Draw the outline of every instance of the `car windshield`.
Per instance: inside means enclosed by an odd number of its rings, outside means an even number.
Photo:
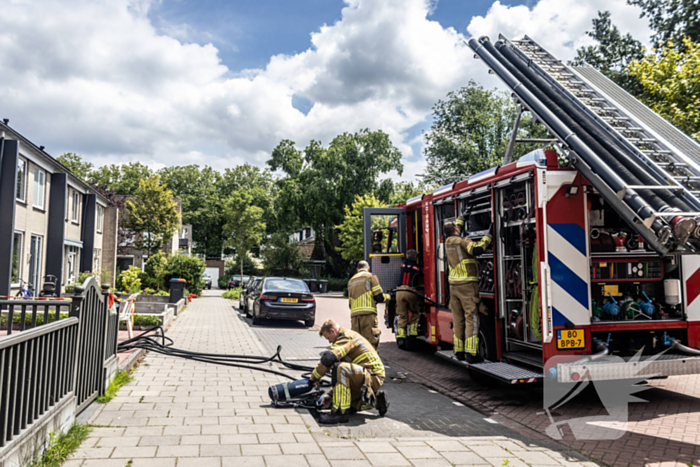
[[[299,292],[309,292],[308,288],[304,282],[299,280],[272,279],[266,281],[265,286],[266,290],[282,291]]]
[[[243,276],[242,281],[244,283],[248,281],[249,280],[249,276]]]

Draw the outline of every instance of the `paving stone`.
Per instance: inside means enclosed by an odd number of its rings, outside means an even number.
[[[323,454],[306,454],[305,456],[308,463],[310,467],[330,467],[330,463]]]
[[[178,458],[183,457],[195,457],[199,455],[199,446],[163,446],[158,448],[156,457],[174,457]]]
[[[444,459],[440,458],[441,459],[410,459],[411,464],[416,467],[452,467],[453,464]]]
[[[222,467],[265,467],[265,462],[263,456],[247,456],[243,457],[224,457],[221,459],[222,463]]]
[[[279,445],[274,444],[258,445],[260,444],[252,445],[247,445],[243,444],[245,445],[241,445],[241,451],[243,456],[247,456],[262,455],[266,456],[269,455],[282,455]]]
[[[509,452],[499,446],[494,445],[490,445],[482,446],[477,445],[473,446],[469,446],[471,450],[480,456],[485,458],[496,457],[514,457]]]
[[[219,435],[182,435],[180,445],[218,445],[220,442]]]
[[[281,449],[284,454],[320,454],[323,452],[321,450],[315,442],[310,443],[302,443],[280,444]]]
[[[153,446],[149,446],[145,447],[116,447],[114,451],[111,456],[111,458],[150,458],[155,457],[156,453],[157,447]]]
[[[453,464],[458,465],[489,465],[489,463],[483,458],[472,452],[441,452],[441,455],[446,459]]]
[[[91,448],[79,449],[74,452],[72,456],[73,459],[104,459],[109,458],[112,453],[114,449],[113,447],[106,447],[104,448]]]
[[[176,463],[176,458],[155,458],[147,459],[141,458],[143,459],[133,459],[131,467],[175,467]]]
[[[81,467],[124,467],[125,463],[124,459],[88,459],[83,462]]]
[[[265,461],[267,467],[308,467],[309,465],[306,459],[303,455],[286,455],[282,456],[264,455]]]
[[[232,435],[221,435],[221,445],[244,444],[250,444],[250,445],[258,443],[258,438],[256,434],[236,434]]]
[[[217,457],[199,457],[195,458],[179,458],[177,461],[177,467],[221,467],[221,458]]]
[[[93,437],[103,438],[108,437],[113,437],[130,436],[129,434],[125,434],[125,430],[129,428],[122,428],[100,427],[93,427],[90,432],[90,436]]]
[[[446,451],[470,451],[467,447],[460,443],[456,441],[441,441],[438,440],[434,441],[427,441],[425,442],[439,452]]]
[[[143,436],[139,442],[139,446],[174,446],[180,444],[180,436]]]
[[[396,453],[397,449],[388,441],[371,441],[363,442],[361,441],[356,444],[364,453]]]
[[[166,426],[163,430],[163,435],[197,435],[202,433],[203,427],[197,426]]]
[[[361,451],[357,447],[354,446],[350,447],[322,447],[324,453],[329,460],[361,460],[366,458]]]
[[[125,437],[100,438],[96,445],[99,447],[103,447],[130,446],[137,446],[139,442],[140,437]]]
[[[200,455],[214,457],[214,456],[223,457],[234,457],[241,456],[241,449],[240,445],[201,445],[200,448]]]
[[[159,436],[163,434],[163,427],[150,427],[142,426],[140,427],[128,427],[123,430],[125,430],[123,434],[125,436]]]
[[[408,460],[398,453],[366,453],[367,458],[372,466],[376,467],[391,466],[410,466],[411,464]]]
[[[441,458],[440,454],[431,448],[429,447],[416,447],[410,446],[406,447],[402,446],[397,446],[397,448],[406,459],[429,458]]]
[[[292,443],[297,443],[298,441],[293,433],[262,433],[258,435],[259,442],[262,444],[269,444]]]

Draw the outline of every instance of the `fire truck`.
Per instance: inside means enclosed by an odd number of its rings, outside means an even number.
[[[700,237],[700,146],[593,68],[566,66],[529,37],[512,41],[502,36],[494,44],[486,37],[468,42],[478,58],[510,88],[519,109],[503,164],[388,208],[364,208],[364,255],[386,291],[398,287],[402,260],[407,249],[417,249],[423,272],[424,305],[419,326],[419,338],[437,347],[437,355],[467,368],[473,375],[492,377],[510,384],[533,383],[549,378],[564,382],[661,377],[700,373]],[[453,331],[443,224],[462,215],[467,219],[461,236],[478,239],[486,235],[493,223],[493,247],[478,257],[480,298],[488,309],[488,316],[480,316],[479,351],[486,361],[474,364],[456,360],[452,352]],[[551,139],[518,140],[518,124],[524,111],[548,129]],[[513,147],[520,143],[541,143],[543,147],[512,162]],[[386,307],[385,320],[396,332],[394,300]]]

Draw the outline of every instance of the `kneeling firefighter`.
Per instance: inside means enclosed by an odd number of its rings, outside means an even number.
[[[401,284],[398,288],[396,294],[396,302],[398,321],[396,337],[398,348],[405,349],[411,346],[412,342],[418,335],[418,324],[420,316],[420,308],[422,301],[415,284],[417,276],[421,273],[421,269],[416,262],[418,253],[413,248],[407,251],[405,260],[402,262],[401,275]],[[408,326],[408,337],[406,332]],[[407,336],[409,345],[407,347]]]
[[[389,406],[387,395],[384,391],[379,390],[383,384],[385,376],[383,363],[372,345],[358,333],[342,328],[334,320],[327,320],[318,333],[331,343],[330,349],[322,354],[321,360],[312,373],[311,382],[317,384],[328,371],[332,370],[333,389],[324,398],[324,408],[331,407],[331,414],[320,414],[319,423],[326,424],[347,423],[349,413],[376,408],[381,416],[385,415]]]
[[[458,360],[466,360],[470,363],[480,363],[484,357],[478,354],[479,312],[486,313],[486,306],[480,301],[479,288],[479,280],[477,256],[483,254],[491,243],[493,228],[492,223],[488,234],[476,242],[468,238],[460,238],[461,228],[464,224],[464,217],[460,216],[455,223],[449,221],[444,224],[443,231],[446,237],[445,247],[449,270],[450,300],[449,307],[453,314],[454,328],[453,344],[455,355]]]

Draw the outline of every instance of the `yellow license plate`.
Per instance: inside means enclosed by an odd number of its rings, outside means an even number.
[[[557,349],[565,350],[584,349],[586,345],[585,340],[585,334],[583,329],[566,329],[557,331]]]
[[[281,300],[280,301],[284,303],[297,303],[298,301],[298,299],[296,298],[281,298]]]

